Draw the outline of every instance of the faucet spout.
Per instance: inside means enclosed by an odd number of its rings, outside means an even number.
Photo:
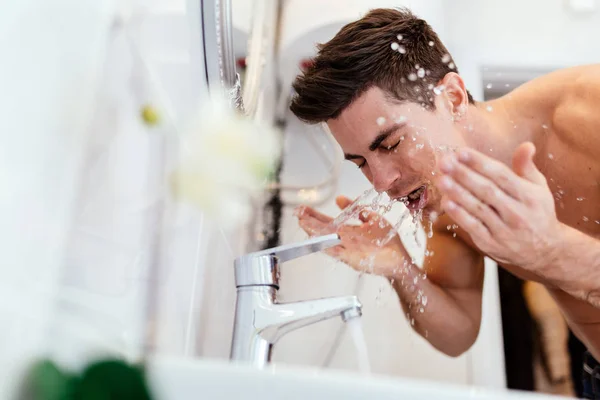
[[[339,316],[346,321],[346,315],[358,316],[362,315],[362,306],[356,296],[345,296],[343,297],[329,298],[298,302],[296,303],[272,304],[269,309],[263,309],[264,313],[256,315],[256,323],[261,336],[271,343],[274,343],[280,338],[291,331],[328,319]]]

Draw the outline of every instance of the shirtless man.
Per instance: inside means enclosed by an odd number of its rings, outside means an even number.
[[[480,326],[484,255],[490,257],[516,276],[545,284],[560,307],[573,331],[596,358],[600,359],[600,156],[600,65],[564,69],[531,81],[499,99],[483,103],[473,101],[449,53],[429,25],[406,10],[377,9],[356,22],[348,24],[329,42],[321,46],[313,64],[294,83],[295,94],[290,108],[305,123],[326,123],[348,159],[357,165],[378,192],[386,192],[393,198],[409,197],[408,209],[423,209],[425,218],[435,219],[433,236],[426,244],[431,255],[423,262],[428,278],[419,284],[428,299],[426,312],[412,314],[414,329],[440,351],[455,357],[469,349],[477,337]],[[398,235],[381,250],[373,243],[376,235],[366,221],[378,218],[375,214],[362,215],[363,226],[344,226],[339,232],[343,243],[328,253],[360,271],[360,260],[376,252],[374,272],[392,280],[405,311],[415,294],[401,283],[403,274],[417,273]],[[305,206],[299,210],[299,225],[310,234],[318,234],[332,219]],[[351,200],[340,196],[336,203],[343,209]],[[450,232],[446,226],[456,224],[460,228]],[[397,268],[409,261],[409,270]]]

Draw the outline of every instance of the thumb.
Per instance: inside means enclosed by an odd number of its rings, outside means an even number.
[[[518,147],[513,154],[513,162],[512,160],[513,170],[517,175],[534,183],[541,184],[545,184],[546,181],[544,176],[537,168],[533,160],[536,150],[535,146],[530,142],[525,142]]]
[[[336,197],[336,204],[339,208],[343,210],[344,209],[354,202],[349,198],[345,196],[341,195]]]

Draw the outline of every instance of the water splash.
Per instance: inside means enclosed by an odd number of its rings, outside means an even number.
[[[440,85],[433,88],[433,91],[435,95],[440,95],[445,89],[445,85]]]

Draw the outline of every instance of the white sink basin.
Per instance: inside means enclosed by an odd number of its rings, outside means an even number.
[[[476,388],[409,379],[382,377],[375,375],[370,376],[329,370],[306,369],[288,366],[271,366],[265,370],[258,370],[248,366],[236,365],[220,360],[199,359],[195,360],[174,358],[155,357],[148,363],[148,372],[153,391],[157,399],[196,400],[200,399],[289,400],[375,399],[379,400],[448,399],[462,400],[467,399],[507,400],[512,399],[561,399],[561,397],[514,391],[492,391]]]

